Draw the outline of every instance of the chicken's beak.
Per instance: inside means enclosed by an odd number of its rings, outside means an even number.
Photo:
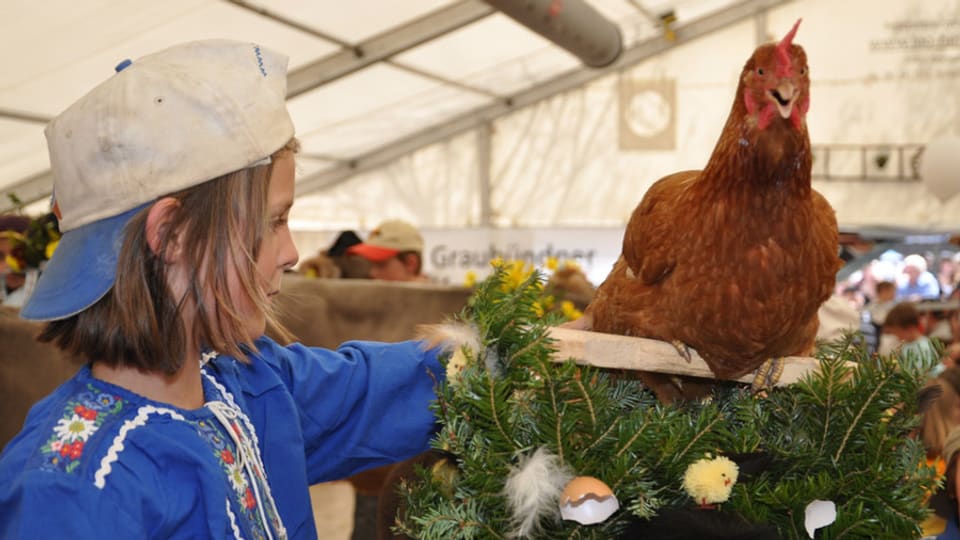
[[[780,115],[783,119],[788,119],[792,112],[793,107],[797,100],[799,93],[793,83],[788,81],[784,81],[775,88],[768,91],[768,98],[775,104]]]

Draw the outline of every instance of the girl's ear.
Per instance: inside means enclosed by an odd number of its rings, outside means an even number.
[[[180,256],[180,244],[178,236],[169,229],[180,207],[179,201],[170,197],[164,197],[153,204],[149,210],[146,222],[146,239],[152,251],[166,262],[173,262]]]

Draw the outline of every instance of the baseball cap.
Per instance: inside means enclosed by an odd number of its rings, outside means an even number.
[[[362,241],[355,231],[351,230],[346,230],[339,233],[332,245],[327,249],[326,254],[329,256],[341,256],[345,255],[350,247],[362,243]]]
[[[123,228],[136,213],[163,196],[243,168],[269,163],[269,157],[294,137],[294,126],[285,105],[288,57],[252,43],[227,40],[209,40],[184,43],[116,66],[116,72],[52,120],[45,129],[53,178],[53,206],[63,236],[20,314],[24,319],[55,320],[78,314],[104,296],[114,284]]]
[[[418,230],[410,223],[400,220],[387,220],[378,225],[370,234],[365,242],[352,246],[346,250],[348,254],[358,255],[374,263],[381,262],[395,256],[401,252],[410,251],[422,252],[423,248],[423,240]]]

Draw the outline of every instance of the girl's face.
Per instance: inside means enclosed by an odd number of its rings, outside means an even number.
[[[261,243],[256,263],[259,274],[265,287],[264,292],[272,298],[279,292],[283,273],[294,266],[298,259],[298,253],[291,236],[288,224],[288,217],[294,198],[295,161],[292,152],[283,152],[274,161],[267,199],[268,222]],[[262,335],[265,330],[266,320],[264,314],[257,310],[250,299],[241,291],[235,280],[231,280],[231,292],[242,308],[247,325],[248,334],[252,340]]]

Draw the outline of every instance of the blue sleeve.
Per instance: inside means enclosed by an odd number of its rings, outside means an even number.
[[[12,540],[36,540],[46,538],[62,538],[100,540],[106,538],[149,538],[148,532],[142,528],[143,520],[132,518],[124,512],[124,507],[91,485],[75,481],[75,478],[41,471],[32,471],[24,475],[22,481],[3,490],[3,494],[11,497],[0,496],[0,538]]]
[[[422,342],[381,343],[354,341],[345,343],[337,351],[294,344],[284,348],[271,341],[257,344],[264,354],[272,347],[274,351],[263,356],[271,363],[290,392],[299,414],[306,455],[308,477],[311,483],[346,477],[364,469],[404,460],[428,449],[430,439],[437,430],[436,419],[428,405],[436,398],[435,386],[446,377],[438,359],[438,350],[426,350]]]

